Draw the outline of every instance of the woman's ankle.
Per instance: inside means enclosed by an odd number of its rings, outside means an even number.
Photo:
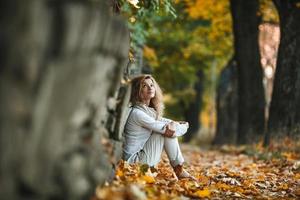
[[[183,171],[183,165],[181,164],[179,164],[175,166],[174,165],[173,169],[175,173],[177,176],[181,174]]]
[[[185,170],[184,169],[182,164],[178,164],[180,165],[175,165],[177,166],[173,167],[175,174],[177,178],[177,179],[188,178],[192,180],[196,180],[196,178],[195,177],[191,175]]]

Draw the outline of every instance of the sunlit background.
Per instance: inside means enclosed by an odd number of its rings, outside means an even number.
[[[234,56],[232,23],[232,19],[230,11],[230,5],[228,0],[213,0],[209,1],[199,0],[194,0],[172,1],[168,0],[162,1],[145,1],[131,0],[123,3],[122,8],[122,14],[128,18],[128,25],[131,31],[131,71],[135,69],[134,65],[143,65],[143,73],[151,73],[157,79],[164,91],[166,108],[165,113],[167,117],[179,120],[187,120],[194,121],[191,128],[197,132],[195,142],[205,142],[213,140],[216,130],[216,93],[221,72]],[[279,40],[279,35],[278,14],[271,0],[261,0],[258,15],[260,19],[259,34],[259,43],[261,58],[261,63],[263,68],[264,74],[263,82],[265,90],[265,97],[266,101],[265,116],[268,117],[268,111],[272,90],[273,79],[276,65],[276,59]]]

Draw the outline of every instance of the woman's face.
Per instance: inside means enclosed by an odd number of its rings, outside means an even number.
[[[153,81],[149,78],[147,79],[145,79],[141,84],[141,99],[144,101],[148,101],[152,99],[154,96],[155,98],[155,89]]]

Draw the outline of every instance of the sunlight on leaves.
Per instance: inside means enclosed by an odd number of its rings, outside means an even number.
[[[165,152],[161,161],[156,168],[151,170],[150,166],[136,163],[132,164],[121,160],[118,164],[116,171],[114,180],[96,188],[93,200],[128,199],[188,199],[193,198],[222,199],[226,196],[227,199],[300,199],[299,183],[300,179],[300,165],[299,156],[300,142],[285,139],[279,143],[273,143],[271,149],[263,148],[258,144],[250,146],[236,147],[232,146],[215,150],[199,150],[199,147],[194,147],[186,145],[182,146],[183,153],[189,162],[187,169],[192,175],[196,177],[197,181],[187,179],[175,180],[174,173]],[[266,160],[260,160],[256,153],[248,155],[249,150],[266,155],[274,151],[284,155],[276,159],[271,157]]]
[[[150,183],[150,184],[155,182],[155,181],[154,177],[147,175],[145,175],[140,178],[146,182],[146,183]]]
[[[199,190],[193,194],[195,194],[195,196],[203,198],[206,197],[210,197],[211,193],[209,189],[206,188],[202,190]]]
[[[139,0],[127,0],[128,2],[136,8],[141,8],[137,5],[139,2]]]

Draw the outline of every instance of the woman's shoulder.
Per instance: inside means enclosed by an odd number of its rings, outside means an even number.
[[[132,114],[135,115],[143,115],[146,113],[144,111],[136,107],[133,107],[132,110]]]
[[[149,118],[147,114],[141,110],[136,108],[132,108],[131,114],[130,115],[128,119],[129,121],[140,122],[145,120],[149,120],[147,119]]]
[[[154,114],[152,113],[150,113],[146,110],[142,108],[138,107],[133,107],[132,112],[132,117],[139,120],[139,119],[143,119],[154,118]]]

